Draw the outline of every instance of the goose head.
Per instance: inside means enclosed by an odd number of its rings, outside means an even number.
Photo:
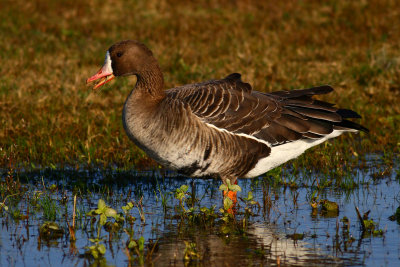
[[[109,82],[114,78],[120,76],[136,75],[138,77],[152,69],[155,63],[157,67],[157,63],[151,51],[146,46],[139,42],[131,40],[127,40],[116,43],[107,50],[104,63],[98,72],[86,80],[86,84],[98,80],[93,88],[94,90]]]

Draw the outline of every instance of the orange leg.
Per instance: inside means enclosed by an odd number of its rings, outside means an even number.
[[[237,202],[237,192],[229,191],[223,191],[224,198],[225,197],[227,197],[231,199],[233,203],[233,206],[235,206]]]
[[[227,197],[231,199],[233,204],[231,208],[226,211],[234,216],[236,212],[237,196],[237,192],[229,191],[229,190],[227,191],[223,191],[223,194],[224,198]],[[234,184],[237,184],[237,180],[236,180]]]

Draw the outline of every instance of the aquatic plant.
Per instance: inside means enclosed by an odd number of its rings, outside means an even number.
[[[174,194],[175,198],[179,200],[179,205],[181,208],[183,213],[182,213],[183,215],[186,211],[184,204],[187,197],[188,193],[187,194],[188,186],[186,185],[182,185],[180,188],[176,189],[175,193]]]
[[[43,212],[43,217],[45,220],[54,221],[56,220],[59,210],[58,206],[56,202],[49,194],[45,194],[44,197],[39,200],[39,204]]]
[[[194,263],[192,262],[200,261],[202,258],[199,252],[198,251],[196,243],[192,242],[184,241],[185,245],[184,256],[184,262],[185,266],[189,266],[190,265]]]
[[[39,229],[39,237],[44,240],[49,241],[49,240],[61,238],[64,234],[64,231],[57,223],[53,222],[46,222],[42,224]]]
[[[381,237],[384,235],[384,231],[378,227],[378,223],[369,218],[369,216],[370,210],[366,212],[365,212],[362,217],[361,214],[358,208],[359,207],[355,207],[356,212],[359,220],[362,232],[362,237],[365,238],[371,236],[371,235],[375,237]]]
[[[96,260],[100,257],[105,254],[106,250],[105,246],[99,243],[105,240],[101,236],[101,231],[102,227],[106,225],[108,218],[114,218],[116,224],[122,223],[124,221],[124,217],[117,213],[116,210],[107,206],[104,200],[100,199],[98,201],[97,209],[92,210],[87,213],[87,217],[88,216],[98,217],[97,230],[97,234],[96,238],[90,238],[89,241],[95,244],[94,245],[86,247],[87,250],[86,253],[92,255]]]

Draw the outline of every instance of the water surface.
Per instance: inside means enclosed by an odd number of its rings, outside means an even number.
[[[45,221],[41,209],[27,211],[28,202],[22,201],[10,210],[18,208],[25,214],[29,211],[29,219],[18,220],[3,211],[0,218],[0,266],[65,266],[80,266],[90,264],[129,266],[128,256],[124,253],[128,235],[121,230],[109,240],[108,233],[102,229],[106,250],[105,259],[97,262],[84,257],[85,247],[92,245],[88,238],[96,237],[96,229],[90,229],[90,222],[84,214],[97,207],[98,198],[104,199],[109,206],[121,212],[121,207],[131,200],[137,203],[142,199],[145,222],[141,222],[138,208],[133,208],[130,213],[137,218],[133,228],[135,240],[144,236],[147,252],[153,248],[152,244],[156,243],[152,256],[144,261],[159,266],[236,266],[240,264],[257,266],[263,264],[286,266],[334,265],[359,266],[398,266],[400,262],[400,225],[388,219],[399,208],[400,193],[398,168],[385,177],[378,178],[373,175],[377,170],[371,167],[369,170],[359,171],[352,177],[359,185],[354,189],[337,189],[332,186],[320,191],[318,198],[336,202],[339,206],[339,213],[328,214],[312,209],[309,203],[315,188],[309,178],[295,177],[299,187],[271,186],[271,178],[244,179],[238,180],[242,190],[238,196],[244,199],[251,190],[258,205],[251,206],[253,213],[244,231],[235,231],[224,226],[222,219],[217,217],[211,224],[191,223],[180,215],[179,203],[172,193],[182,185],[189,185],[188,196],[197,199],[194,206],[198,208],[216,206],[215,213],[220,214],[219,210],[222,206],[222,195],[218,189],[219,181],[209,179],[195,180],[170,173],[140,172],[52,170],[18,174],[21,181],[26,180],[29,195],[44,191],[43,186],[57,185],[51,197],[57,204],[56,221],[66,233],[59,238],[44,240],[39,238],[39,228]],[[376,228],[383,230],[383,235],[367,234],[361,230],[355,207],[363,213],[369,211],[369,218],[376,222]],[[76,242],[72,245],[69,239],[67,221],[72,219],[73,192],[78,194]],[[194,244],[199,257],[191,261],[184,261],[186,242]],[[239,223],[243,220],[246,203],[240,199],[237,218]],[[345,216],[349,219],[348,227],[342,220]],[[141,261],[137,260],[130,263],[139,266]],[[162,197],[166,198],[167,205],[163,206]],[[191,208],[190,203],[186,203],[185,208]]]

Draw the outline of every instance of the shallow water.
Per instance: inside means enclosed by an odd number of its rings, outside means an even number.
[[[250,190],[259,205],[252,208],[255,216],[250,217],[250,222],[243,232],[225,229],[221,219],[216,219],[213,224],[189,223],[179,216],[179,202],[169,193],[184,185],[189,185],[188,193],[198,199],[194,206],[209,208],[216,204],[216,214],[222,205],[222,195],[218,190],[219,182],[211,179],[194,180],[169,173],[151,173],[104,171],[84,172],[51,170],[33,173],[19,173],[20,180],[26,179],[29,189],[32,194],[51,184],[58,184],[53,196],[60,206],[56,221],[68,233],[64,208],[70,221],[73,204],[73,192],[77,188],[84,192],[78,199],[78,211],[83,214],[97,207],[98,198],[104,199],[108,205],[120,212],[123,205],[129,200],[139,201],[141,195],[145,217],[145,223],[141,222],[139,213],[136,207],[130,211],[137,219],[134,225],[135,239],[143,236],[147,246],[149,242],[157,243],[150,259],[144,259],[146,263],[158,266],[236,266],[243,264],[247,265],[314,266],[326,265],[369,266],[398,266],[400,262],[400,225],[388,219],[400,204],[400,189],[398,171],[394,170],[389,176],[380,179],[372,178],[373,168],[368,171],[358,171],[354,178],[359,183],[359,187],[353,190],[336,190],[332,188],[325,189],[319,194],[320,199],[326,199],[336,202],[339,206],[339,214],[325,214],[320,211],[313,212],[309,202],[313,189],[309,186],[301,186],[296,189],[280,186],[272,187],[262,178],[248,180],[244,179],[238,180],[242,190],[238,196],[244,198]],[[124,266],[128,266],[128,259],[124,251],[128,235],[121,231],[116,233],[110,241],[107,232],[103,229],[102,234],[105,238],[106,253],[103,262],[95,262],[84,257],[85,246],[90,246],[89,238],[93,238],[96,231],[90,231],[90,221],[77,219],[76,243],[72,247],[67,234],[57,239],[45,241],[39,238],[39,226],[45,222],[42,212],[30,210],[28,220],[15,220],[3,212],[0,218],[0,266],[56,266],[60,264],[67,266],[78,266],[90,264]],[[368,235],[362,232],[355,209],[356,205],[362,213],[370,210],[369,218],[374,220],[385,233],[381,236]],[[184,240],[195,244],[200,259],[189,261],[183,261],[186,246]],[[246,204],[239,200],[237,220],[241,222]],[[164,212],[161,195],[168,196],[167,207]],[[341,219],[346,216],[349,220],[349,229],[344,228]],[[292,239],[295,233],[304,234],[299,240]],[[26,208],[22,201],[18,207],[26,213]],[[302,177],[297,177],[298,184],[302,184]],[[60,204],[63,199],[67,201],[65,205]],[[138,260],[132,264],[141,265]]]

